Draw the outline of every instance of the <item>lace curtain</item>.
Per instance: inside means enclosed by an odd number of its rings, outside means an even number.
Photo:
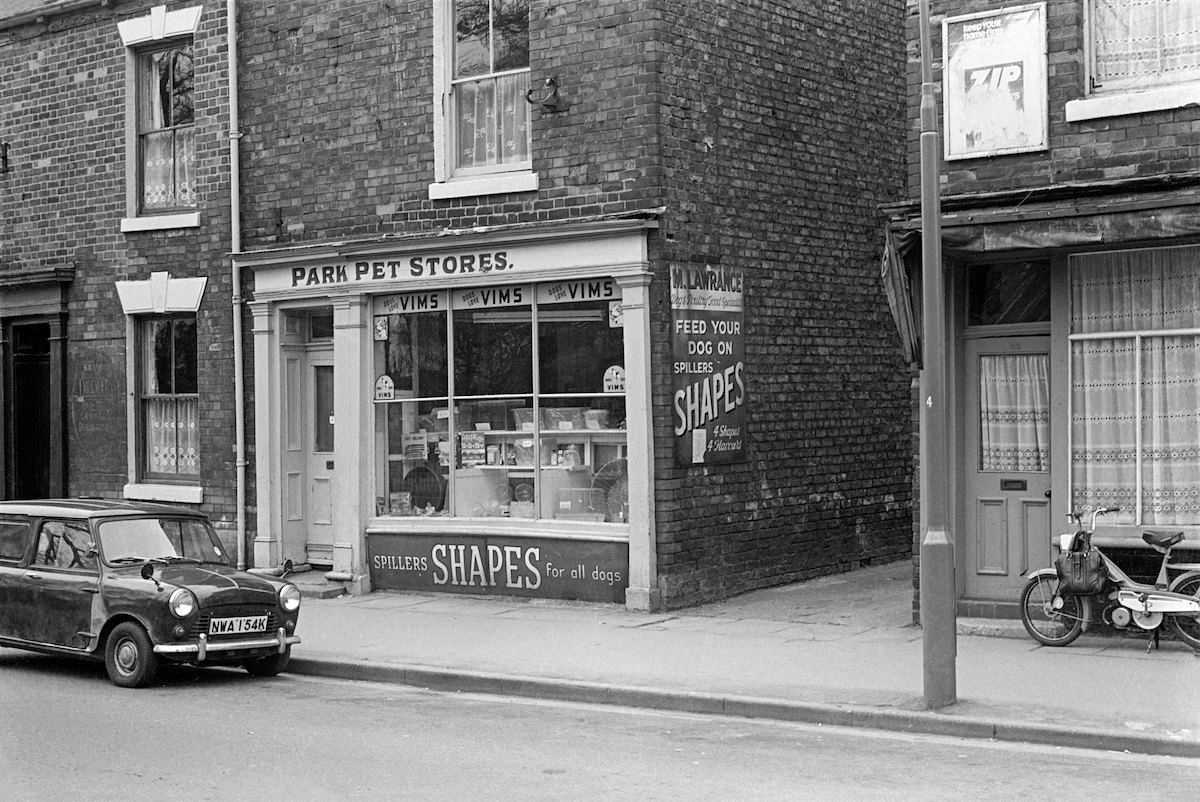
[[[985,355],[980,357],[980,423],[981,429],[980,470],[992,472],[1045,472],[1049,470],[1049,389],[1047,357],[1043,355]]]
[[[529,123],[529,102],[524,98],[530,84],[527,71],[455,85],[457,150],[456,165],[459,169],[479,168],[524,162],[530,160]]]
[[[199,473],[198,422],[198,400],[194,398],[155,398],[146,400],[146,450],[147,468],[151,473],[194,475]]]
[[[1200,4],[1191,0],[1093,0],[1092,7],[1096,81],[1103,86],[1140,86],[1200,79]]]
[[[190,127],[146,134],[142,137],[143,173],[143,209],[152,210],[195,206],[195,157],[194,130]]]
[[[1173,248],[1074,257],[1072,261],[1072,330],[1074,334],[1113,333],[1101,339],[1076,339],[1072,344],[1072,502],[1074,509],[1121,506],[1118,522],[1151,525],[1200,525],[1200,337],[1186,330],[1200,328],[1200,248]]]

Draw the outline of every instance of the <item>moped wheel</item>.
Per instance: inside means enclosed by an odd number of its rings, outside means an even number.
[[[1028,633],[1039,643],[1050,646],[1065,646],[1074,641],[1082,631],[1082,604],[1077,596],[1062,596],[1063,607],[1056,610],[1052,605],[1058,584],[1057,577],[1039,576],[1028,581],[1021,595],[1021,619]]]
[[[1176,614],[1168,616],[1174,631],[1179,638],[1194,649],[1200,650],[1200,617]],[[1171,589],[1174,592],[1189,596],[1200,598],[1200,574],[1183,576]]]

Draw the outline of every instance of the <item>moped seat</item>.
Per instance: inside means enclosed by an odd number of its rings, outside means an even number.
[[[1184,532],[1178,532],[1170,533],[1158,531],[1145,531],[1142,536],[1144,541],[1153,547],[1162,550],[1172,547],[1184,539]]]

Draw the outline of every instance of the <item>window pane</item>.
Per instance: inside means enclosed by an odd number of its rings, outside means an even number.
[[[486,74],[492,72],[490,10],[490,0],[456,0],[454,7],[455,37],[455,59],[453,75],[455,78]]]
[[[539,310],[539,342],[540,390],[543,394],[566,393],[602,393],[605,370],[612,366],[623,366],[624,354],[623,328],[610,323],[608,301],[543,306]]]
[[[529,105],[524,96],[529,87],[529,76],[527,71],[515,74],[460,84],[455,87],[456,163],[457,168],[479,168],[529,161]]]
[[[1119,522],[1133,523],[1136,504],[1136,478],[1137,389],[1135,383],[1136,351],[1131,340],[1078,341],[1072,344],[1072,501],[1072,509],[1083,511],[1103,507],[1120,507]]]
[[[493,71],[500,72],[529,66],[529,0],[493,0],[493,13],[495,64]]]
[[[144,400],[143,407],[146,447],[146,468],[150,473],[164,474],[199,475],[198,442],[198,398],[153,398]]]
[[[0,559],[18,560],[24,556],[30,530],[29,524],[24,523],[0,522]]]
[[[456,311],[454,317],[455,377],[455,391],[458,396],[483,396],[533,394],[532,372],[533,358],[532,335],[532,314],[529,305],[473,311]]]
[[[1095,46],[1095,80],[1100,87],[1143,86],[1183,82],[1200,79],[1200,3],[1177,0],[1093,0],[1093,35]]]
[[[190,127],[146,134],[141,137],[142,159],[142,202],[144,210],[162,209],[194,206],[196,202],[195,189],[195,132]]]
[[[1046,322],[1050,321],[1050,295],[1049,264],[1045,262],[1022,262],[970,266],[968,274],[968,325],[995,325]]]
[[[1143,510],[1141,523],[1151,525],[1194,525],[1200,522],[1200,432],[1200,339],[1194,336],[1145,337],[1142,348],[1142,457]]]
[[[1049,396],[1048,357],[1044,355],[985,355],[980,357],[979,370],[980,394],[980,449],[979,470],[987,472],[1049,472]]]
[[[140,56],[141,66],[139,73],[139,92],[141,108],[139,119],[141,132],[191,124],[194,120],[194,77],[191,44],[183,47],[154,52],[145,53]]]
[[[320,453],[332,453],[334,449],[334,367],[330,365],[314,366],[314,386],[313,399],[314,421],[314,451]]]
[[[173,385],[175,393],[198,393],[197,360],[197,333],[195,320],[177,320],[172,322],[174,333],[174,380]]]

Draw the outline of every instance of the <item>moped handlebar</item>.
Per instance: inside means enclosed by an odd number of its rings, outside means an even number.
[[[1089,534],[1095,531],[1097,517],[1105,514],[1118,512],[1122,509],[1119,507],[1105,507],[1093,509],[1090,514],[1089,527],[1085,530],[1083,527],[1083,517],[1088,513],[1083,513],[1076,511],[1071,512],[1068,517],[1079,525],[1079,530]]]

